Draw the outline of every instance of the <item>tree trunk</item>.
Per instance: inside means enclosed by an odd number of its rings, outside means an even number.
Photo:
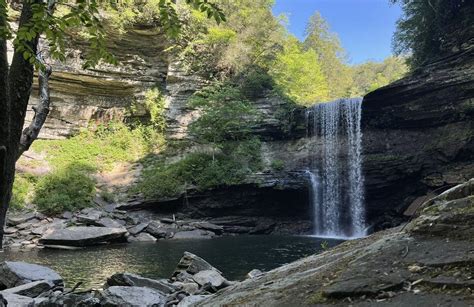
[[[6,216],[11,198],[15,172],[15,164],[18,156],[20,140],[21,136],[33,80],[34,67],[29,61],[25,60],[22,53],[15,51],[11,65],[9,70],[6,53],[6,42],[3,42],[0,47],[0,71],[2,74],[2,82],[6,83],[0,89],[2,93],[1,95],[6,97],[0,106],[0,112],[5,117],[9,117],[6,122],[1,122],[1,134],[0,144],[3,154],[0,155],[3,161],[2,163],[0,177],[0,199],[1,203],[0,214],[0,249],[3,245],[3,239]],[[40,2],[40,0],[24,1],[19,24],[20,28],[28,24],[32,18],[32,14],[31,5]],[[37,54],[38,37],[34,37],[31,41],[27,43],[33,54]],[[6,23],[6,20],[0,20],[0,23]]]
[[[0,250],[2,248],[4,228],[6,213],[9,201],[8,190],[10,185],[7,179],[6,157],[7,157],[9,142],[9,125],[10,121],[9,117],[10,111],[9,90],[8,85],[8,77],[9,69],[7,53],[7,44],[6,40],[0,38]],[[0,14],[0,27],[6,26],[7,22],[6,18],[2,18],[3,14]]]

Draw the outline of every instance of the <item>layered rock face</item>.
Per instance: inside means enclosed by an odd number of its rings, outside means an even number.
[[[53,72],[50,80],[51,98],[51,112],[42,130],[40,137],[45,138],[63,138],[71,135],[82,127],[86,127],[90,124],[106,122],[112,119],[122,120],[129,116],[138,117],[147,117],[146,110],[139,104],[148,89],[156,87],[162,90],[166,89],[166,80],[169,64],[168,55],[164,50],[169,46],[164,36],[157,28],[145,26],[137,26],[122,34],[112,31],[107,34],[109,51],[116,56],[120,64],[116,66],[103,64],[93,69],[83,69],[84,60],[86,47],[79,41],[75,41],[72,45],[79,47],[68,52],[66,63],[52,62]],[[38,91],[36,83],[33,89],[27,116],[27,125],[34,115],[32,107],[37,103]],[[132,105],[136,106],[132,116],[128,113]]]
[[[391,212],[395,215],[399,214],[417,197],[433,192],[437,194],[449,187],[474,177],[474,46],[435,62],[410,76],[369,94],[364,98],[362,120],[364,135],[364,169],[366,181],[366,190],[369,218],[376,219]]]

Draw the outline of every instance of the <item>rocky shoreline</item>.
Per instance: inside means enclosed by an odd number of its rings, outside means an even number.
[[[193,254],[185,252],[172,275],[169,279],[155,280],[128,273],[118,273],[111,276],[105,281],[103,289],[85,290],[77,290],[80,284],[75,285],[71,290],[64,287],[64,281],[58,273],[46,267],[22,262],[5,262],[0,265],[0,307],[9,306],[188,306],[203,300],[219,290],[234,284],[223,277],[221,272],[201,258]],[[257,276],[259,272],[255,270],[249,273],[250,278]]]
[[[185,253],[171,277],[166,280],[153,280],[126,273],[116,274],[109,278],[103,290],[79,292],[64,289],[62,284],[57,282],[57,274],[47,269],[48,274],[41,275],[42,270],[34,270],[34,278],[25,277],[26,273],[13,275],[11,267],[29,265],[6,262],[0,266],[0,284],[9,289],[1,291],[4,301],[24,300],[34,306],[61,306],[65,305],[96,306],[260,306],[302,306],[306,305],[325,306],[370,306],[377,304],[389,306],[471,306],[474,302],[474,240],[474,178],[425,202],[417,213],[415,218],[405,225],[376,233],[366,238],[346,242],[321,254],[311,256],[264,273],[256,271],[249,272],[249,278],[241,282],[228,282],[218,270],[196,255]],[[16,282],[21,274],[23,281]]]
[[[77,212],[65,212],[59,217],[48,217],[38,212],[31,212],[10,214],[7,220],[7,226],[5,232],[4,246],[8,249],[26,251],[39,248],[71,249],[103,244],[133,242],[155,242],[158,240],[177,239],[206,239],[226,235],[283,233],[287,230],[282,225],[270,219],[251,217],[230,216],[223,218],[208,219],[204,220],[181,218],[177,218],[173,215],[169,216],[159,215],[144,210],[132,212],[118,209],[118,205],[106,205],[93,208],[87,208]]]

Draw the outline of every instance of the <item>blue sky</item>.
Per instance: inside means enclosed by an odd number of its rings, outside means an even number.
[[[396,22],[401,15],[401,10],[399,6],[390,4],[388,0],[276,0],[273,11],[276,16],[284,12],[289,18],[288,30],[300,39],[304,39],[304,32],[306,23],[309,18],[315,11],[319,11],[329,24],[332,31],[338,34],[344,48],[348,52],[350,63],[357,64],[369,60],[374,60],[379,61],[392,54],[391,45],[391,40],[396,26]]]

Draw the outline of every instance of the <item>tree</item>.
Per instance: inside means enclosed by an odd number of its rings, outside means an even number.
[[[403,11],[403,15],[397,23],[397,29],[393,39],[393,48],[396,54],[409,54],[408,63],[412,69],[416,68],[434,60],[451,52],[462,48],[462,44],[472,38],[474,34],[474,2],[469,0],[391,0],[392,3],[399,3]]]
[[[294,37],[290,36],[287,40],[283,51],[278,54],[270,70],[270,75],[273,76],[275,84],[287,95],[296,102],[306,106],[319,102],[328,100],[329,94],[328,84],[324,75],[319,61],[315,51],[311,49],[305,51],[302,47],[300,42]]]
[[[346,63],[346,54],[337,35],[331,32],[327,21],[323,18],[319,12],[315,12],[310,18],[306,26],[306,37],[303,44],[305,50],[311,49],[315,51],[322,70],[325,77],[326,77],[329,88],[329,99],[333,99],[345,97],[349,94],[348,91],[351,84],[351,75],[350,68]]]
[[[25,0],[14,4],[21,10],[16,31],[11,27],[9,21],[10,1],[0,0],[0,207],[0,248],[2,247],[5,221],[11,198],[16,161],[37,137],[49,111],[49,95],[48,82],[51,69],[45,61],[45,55],[64,61],[66,33],[68,29],[81,27],[88,35],[89,51],[85,66],[94,66],[102,60],[116,64],[115,58],[106,50],[104,33],[99,16],[99,9],[107,6],[119,10],[132,5],[138,10],[142,9],[143,1],[81,0]],[[180,28],[180,21],[177,15],[174,0],[151,0],[146,2],[154,4],[159,22],[171,35],[177,33]],[[35,69],[39,71],[40,102],[36,107],[34,119],[29,127],[23,129],[27,106],[31,91]],[[186,0],[186,3],[205,13],[207,17],[219,22],[225,20],[225,16],[218,6],[206,0]],[[14,51],[11,66],[8,61],[7,44],[8,39],[13,39]],[[57,13],[62,6],[61,14]]]

